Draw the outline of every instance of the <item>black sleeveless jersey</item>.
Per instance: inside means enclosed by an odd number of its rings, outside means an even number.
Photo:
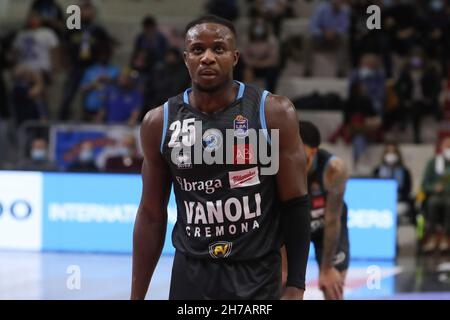
[[[265,125],[264,104],[268,92],[255,87],[238,82],[240,87],[236,100],[230,105],[212,114],[203,113],[189,104],[189,88],[183,94],[170,98],[164,105],[164,127],[161,148],[161,152],[170,169],[177,206],[177,220],[172,235],[173,246],[181,253],[200,258],[243,260],[258,258],[279,249],[281,242],[275,175],[262,174],[263,169],[271,166],[261,160],[261,147],[270,154],[270,136]],[[215,156],[214,163],[206,159]]]
[[[330,160],[335,157],[335,156],[323,149],[319,149],[313,161],[313,166],[311,170],[308,174],[308,191],[311,203],[311,236],[314,241],[317,238],[322,237],[324,229],[325,210],[327,194],[324,184],[324,174]],[[346,206],[344,202],[343,212],[341,216],[341,220],[346,223]]]

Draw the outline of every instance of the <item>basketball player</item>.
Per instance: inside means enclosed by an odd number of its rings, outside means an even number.
[[[311,202],[311,239],[314,245],[316,257],[320,270],[319,275],[319,286],[327,300],[343,300],[343,291],[345,278],[349,263],[349,247],[347,221],[347,207],[343,199],[347,178],[347,171],[343,160],[320,148],[321,139],[319,129],[309,121],[299,121],[300,133],[307,154],[308,186],[308,191]],[[283,272],[285,269],[285,263],[283,263]]]
[[[144,299],[162,250],[166,231],[168,198],[173,183],[177,210],[177,220],[172,235],[173,244],[176,250],[172,270],[169,299],[302,299],[305,287],[305,275],[310,239],[310,213],[306,179],[306,157],[300,136],[296,111],[288,99],[233,80],[233,68],[238,62],[239,54],[236,48],[236,31],[230,22],[214,16],[207,16],[191,22],[186,28],[184,60],[191,77],[192,87],[147,114],[141,126],[141,141],[145,159],[142,170],[143,188],[141,201],[135,222],[133,248],[132,299]],[[199,142],[203,154],[210,153],[216,155],[226,143],[226,130],[234,130],[232,163],[220,164],[198,163],[194,155]],[[262,175],[264,167],[255,148],[263,143],[270,147],[276,144],[271,129],[279,129],[279,150],[270,150],[278,156],[279,166],[276,174]],[[280,247],[284,241],[289,265],[286,287],[281,298],[281,262]],[[258,144],[237,144],[237,137],[246,140],[251,128],[265,133],[258,137]],[[198,122],[202,127],[199,135]],[[256,163],[249,162],[256,158]]]

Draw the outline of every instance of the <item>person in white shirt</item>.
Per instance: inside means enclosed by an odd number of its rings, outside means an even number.
[[[54,31],[48,28],[43,26],[43,20],[37,11],[31,11],[27,19],[27,24],[25,28],[18,33],[13,42],[13,48],[15,55],[16,63],[19,65],[24,65],[34,71],[42,72],[45,78],[49,76],[53,68],[56,57],[56,50],[59,44],[59,41]]]

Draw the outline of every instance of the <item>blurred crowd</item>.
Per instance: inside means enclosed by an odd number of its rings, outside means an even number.
[[[297,109],[330,109],[342,112],[343,124],[327,139],[330,143],[341,141],[353,146],[353,159],[356,163],[370,143],[386,143],[382,161],[372,174],[377,177],[397,179],[399,187],[398,195],[400,207],[415,224],[417,208],[411,195],[412,177],[403,163],[400,148],[385,138],[386,131],[404,132],[408,126],[412,127],[411,142],[422,143],[422,119],[427,115],[434,117],[436,124],[450,119],[450,98],[446,93],[449,86],[450,28],[450,4],[443,0],[340,0],[304,1],[316,4],[304,31],[284,36],[286,19],[297,19],[296,0],[245,0],[245,7],[236,0],[206,0],[205,13],[214,14],[236,22],[244,16],[249,23],[238,32],[241,57],[235,71],[235,79],[247,82],[261,81],[267,90],[277,94],[280,76],[290,61],[300,61],[303,67],[299,77],[315,78],[314,62],[318,53],[324,52],[335,56],[335,78],[348,80],[348,98],[326,95],[300,96],[293,100]],[[0,150],[7,150],[5,140],[31,121],[43,124],[81,122],[87,124],[137,126],[147,111],[190,86],[190,79],[183,60],[183,26],[168,33],[163,31],[155,17],[148,14],[140,23],[140,32],[134,35],[133,47],[127,60],[120,65],[114,63],[114,56],[122,42],[98,18],[100,8],[88,0],[78,1],[81,11],[81,29],[66,29],[64,8],[55,0],[33,0],[21,27],[9,32],[0,32]],[[422,205],[430,215],[426,222],[430,235],[439,230],[450,236],[450,169],[449,140],[444,137],[437,142],[436,155],[425,170],[422,188],[427,200]],[[142,159],[135,134],[116,142],[117,150],[100,164],[95,157],[96,145],[91,141],[80,141],[72,151],[72,162],[64,170],[73,171],[139,172]],[[48,131],[37,130],[26,142],[27,150],[12,168],[27,170],[61,170],[50,156]],[[367,25],[367,7],[373,4],[381,8],[381,29],[370,29]],[[63,74],[64,84],[56,103],[51,89],[58,74]],[[77,96],[81,96],[81,116],[74,118]],[[435,248],[439,241],[432,235],[426,248]],[[56,105],[56,112],[49,112],[49,101]],[[6,123],[12,124],[12,134],[7,132]],[[436,217],[445,210],[445,218]]]

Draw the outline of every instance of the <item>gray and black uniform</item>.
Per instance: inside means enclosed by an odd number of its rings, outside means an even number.
[[[212,114],[203,113],[189,104],[189,89],[182,94],[169,99],[164,106],[164,125],[161,152],[168,165],[172,179],[177,206],[177,220],[172,235],[173,244],[176,250],[171,278],[170,299],[279,299],[281,286],[281,260],[280,256],[281,238],[275,175],[262,175],[262,168],[269,166],[261,163],[257,147],[263,144],[270,153],[270,140],[265,123],[264,104],[268,92],[239,82],[240,87],[235,102]],[[223,160],[223,164],[212,164],[198,163],[197,154],[200,149],[200,154],[215,156]],[[254,129],[259,143],[253,143],[248,139]],[[193,124],[195,120],[201,122],[201,129]],[[223,156],[219,156],[222,148]]]
[[[325,218],[325,209],[327,197],[327,192],[324,185],[324,177],[325,171],[329,162],[334,156],[330,153],[320,148],[314,159],[312,170],[308,174],[308,191],[311,202],[311,239],[314,245],[317,263],[318,263],[320,267],[323,251],[324,226]],[[348,269],[349,261],[349,243],[347,223],[347,211],[348,211],[346,203],[344,201],[341,217],[341,226],[339,242],[333,261],[335,267],[340,271]]]

